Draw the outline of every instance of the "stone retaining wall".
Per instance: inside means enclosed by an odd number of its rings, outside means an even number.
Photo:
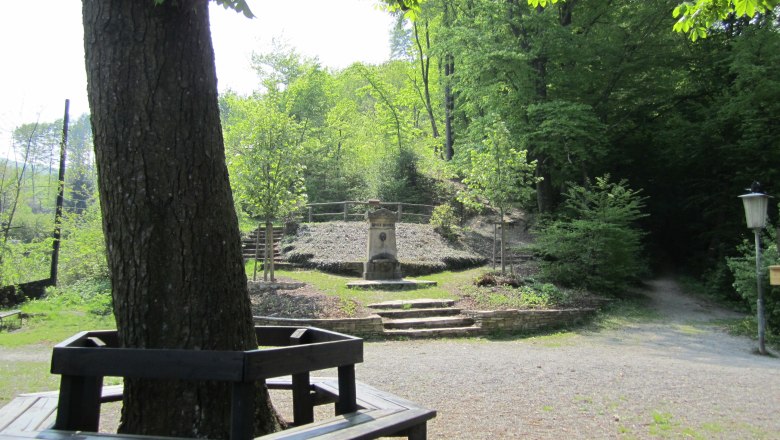
[[[480,326],[485,334],[527,331],[535,331],[565,327],[581,324],[596,314],[597,308],[582,308],[580,309],[540,310],[512,310],[490,311],[474,311],[464,310],[463,313],[475,320],[476,325]]]
[[[487,335],[499,333],[528,332],[559,328],[580,325],[595,315],[597,308],[581,308],[579,309],[476,311],[465,310],[461,313],[474,319],[476,325],[481,329],[480,334]],[[304,327],[309,326],[316,327],[365,338],[375,338],[383,336],[383,330],[382,319],[377,314],[364,318],[318,319],[268,317],[264,316],[254,316],[255,325],[271,325]]]
[[[382,319],[377,314],[364,318],[315,319],[295,318],[285,318],[261,316],[255,316],[254,321],[256,325],[297,326],[301,327],[312,326],[350,335],[366,338],[374,338],[383,336],[383,330]]]
[[[277,282],[255,281],[249,281],[248,285],[250,292],[265,292],[281,290],[293,290],[298,289],[305,286],[305,283],[299,282]]]

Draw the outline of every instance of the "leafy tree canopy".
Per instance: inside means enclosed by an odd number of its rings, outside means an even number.
[[[780,4],[780,0],[697,0],[681,2],[672,12],[673,17],[678,19],[673,28],[675,32],[687,33],[693,42],[700,38],[706,38],[709,30],[718,22],[724,20],[733,15],[738,18],[745,17],[751,18],[758,14],[770,12],[776,6]],[[550,4],[555,4],[562,0],[528,0],[529,5],[535,7],[544,7]]]

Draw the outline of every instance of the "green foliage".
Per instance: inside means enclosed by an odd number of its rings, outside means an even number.
[[[530,196],[531,192],[530,186],[535,181],[533,174],[536,165],[535,161],[527,161],[527,151],[517,149],[511,145],[508,131],[504,123],[496,122],[485,128],[485,142],[469,151],[469,162],[464,172],[465,177],[462,182],[466,185],[467,190],[458,194],[458,200],[469,206],[478,208],[485,203],[503,212],[510,207],[511,203],[521,201]]]
[[[250,99],[234,99],[229,102],[235,115],[231,125],[225,127],[229,166],[237,205],[251,216],[269,221],[282,218],[300,209],[305,202],[302,158],[303,150],[296,136],[297,125],[293,119],[276,109],[272,102]]]
[[[706,38],[710,29],[714,27],[716,23],[724,21],[733,16],[737,18],[747,17],[749,19],[758,14],[770,13],[774,7],[780,4],[779,0],[735,0],[731,1],[719,0],[697,0],[693,1],[685,1],[675,7],[672,13],[673,17],[678,19],[673,27],[674,31],[688,34],[692,41],[702,38]]]
[[[85,284],[80,287],[81,293],[64,289],[60,291],[48,291],[52,296],[39,300],[33,300],[21,305],[22,311],[30,316],[20,330],[12,333],[0,332],[0,346],[11,347],[32,344],[47,344],[52,345],[60,342],[80,331],[91,329],[109,329],[117,327],[110,309],[110,295],[108,282],[104,281],[104,288],[97,281],[91,288]]]
[[[16,241],[9,242],[4,245],[0,245],[0,250],[2,258],[0,266],[0,285],[5,286],[49,278],[52,244],[51,238],[27,243]]]
[[[106,257],[105,243],[102,226],[102,219],[99,203],[93,203],[82,214],[68,213],[63,216],[61,253],[59,261],[58,282],[67,285],[83,280],[106,280],[109,275]]]
[[[109,316],[112,312],[111,284],[107,277],[103,278],[82,279],[66,286],[47,289],[46,297],[43,301],[47,306],[36,309],[36,305],[30,305],[30,310],[44,310],[47,308],[51,310],[68,310],[79,309],[98,316]]]
[[[776,232],[772,228],[768,228],[761,238],[763,251],[761,283],[763,287],[765,302],[765,313],[768,331],[780,335],[780,286],[769,286],[768,266],[780,264],[780,253],[778,252]],[[734,279],[733,287],[749,307],[753,315],[756,315],[757,286],[755,252],[754,240],[745,240],[738,247],[739,256],[727,259],[727,264],[733,275]]]
[[[435,231],[446,238],[452,236],[454,232],[454,228],[458,225],[459,219],[451,205],[447,204],[443,204],[435,207],[430,218],[429,223],[433,226]]]
[[[469,287],[464,289],[467,295],[475,301],[482,307],[493,309],[517,308],[521,309],[532,308],[543,308],[559,306],[567,304],[572,298],[571,292],[563,290],[550,283],[541,283],[531,279],[521,279],[512,275],[508,275],[497,272],[488,272],[481,275],[474,280],[475,287]]]
[[[538,154],[546,157],[550,168],[557,171],[551,175],[555,187],[562,187],[568,182],[587,178],[590,169],[599,168],[607,152],[606,139],[606,126],[599,119],[590,105],[559,100],[531,104],[527,108],[528,125],[521,138],[525,149],[532,149]]]
[[[610,182],[608,176],[600,177],[590,186],[572,185],[565,195],[565,213],[560,219],[542,224],[538,231],[537,248],[544,258],[541,267],[543,276],[560,284],[603,292],[617,293],[630,282],[644,275],[646,269],[641,255],[642,249],[641,239],[643,234],[634,223],[646,215],[641,212],[645,202],[639,191],[631,190],[626,181]]]

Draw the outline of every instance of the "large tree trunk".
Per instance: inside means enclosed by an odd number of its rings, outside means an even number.
[[[240,238],[229,185],[219,116],[213,51],[210,36],[207,0],[168,1],[156,6],[153,0],[83,0],[83,15],[87,78],[105,236],[120,345],[139,348],[180,348],[196,350],[240,350],[257,348],[240,249]],[[138,434],[225,438],[229,431],[230,392],[227,384],[133,380],[126,380],[124,402],[120,431]],[[263,386],[258,386],[258,432],[273,431],[279,426]]]

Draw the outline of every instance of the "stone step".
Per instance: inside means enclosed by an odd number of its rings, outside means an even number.
[[[393,319],[383,319],[383,325],[386,330],[395,329],[421,329],[442,328],[469,327],[474,325],[474,319],[460,316],[456,317],[438,316],[437,317],[417,318]]]
[[[380,310],[399,309],[411,309],[434,308],[444,308],[453,306],[456,302],[454,300],[426,299],[418,299],[414,300],[398,300],[388,301],[380,303],[370,304],[366,307]]]
[[[383,310],[378,310],[374,313],[384,318],[396,319],[413,318],[440,316],[453,316],[461,314],[461,309],[455,308],[423,308],[421,309],[405,309]]]
[[[481,335],[481,328],[474,326],[470,327],[459,327],[449,328],[427,329],[398,329],[384,330],[384,335],[387,337],[410,338],[434,338],[457,337],[473,337]]]
[[[250,235],[242,238],[242,243],[249,244],[253,244],[258,241],[257,237],[254,235]],[[277,234],[273,234],[273,241],[277,243],[283,238],[284,234],[281,233]],[[261,234],[259,240],[260,244],[263,244],[265,241],[265,235]]]

